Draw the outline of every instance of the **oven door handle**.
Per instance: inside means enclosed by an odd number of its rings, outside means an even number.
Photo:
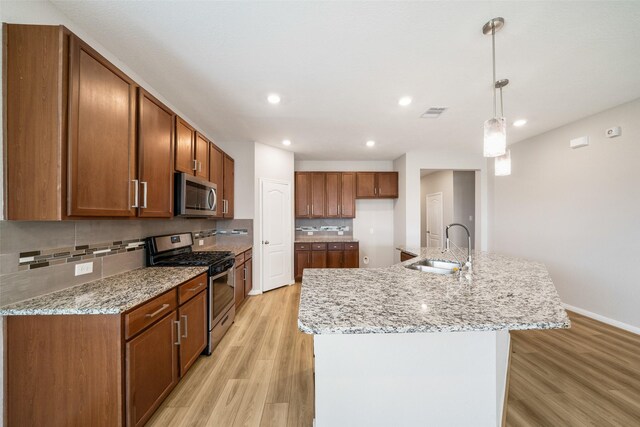
[[[230,269],[211,277],[210,280],[212,281],[225,275],[228,275],[231,269]]]

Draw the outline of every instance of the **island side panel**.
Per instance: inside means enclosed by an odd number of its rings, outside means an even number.
[[[8,425],[22,426],[31,425],[63,426],[78,425],[100,425],[119,426],[123,423],[121,322],[120,315],[65,315],[35,316],[7,316],[7,417]]]
[[[359,425],[376,426],[402,425],[407,426],[435,425],[444,426],[475,425],[474,426],[500,426],[502,415],[498,415],[503,399],[507,354],[498,356],[497,352],[508,352],[508,331],[476,331],[472,332],[385,334],[323,334],[314,336],[316,401],[316,427],[334,427]]]

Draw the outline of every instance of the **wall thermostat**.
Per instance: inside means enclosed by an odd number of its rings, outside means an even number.
[[[585,136],[581,137],[570,140],[570,147],[574,149],[586,146],[590,145],[589,144],[589,140],[588,136]]]
[[[619,126],[615,127],[614,127],[607,129],[605,133],[606,137],[611,138],[613,138],[621,135],[621,127]]]

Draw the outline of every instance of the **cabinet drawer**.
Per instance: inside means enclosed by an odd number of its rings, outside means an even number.
[[[312,246],[312,250],[326,250],[327,248],[327,244],[325,243],[313,243]]]
[[[246,261],[252,258],[252,249],[250,249],[244,252],[244,257],[245,261]]]
[[[195,296],[200,292],[206,289],[207,285],[207,273],[204,273],[186,282],[178,287],[178,302],[180,305],[184,303]]]
[[[245,255],[246,254],[242,253],[238,255],[236,255],[235,260],[235,266],[237,267],[244,263],[245,261]]]
[[[221,340],[234,321],[235,315],[235,307],[232,306],[228,312],[224,315],[219,323],[215,325],[211,334],[211,344],[213,349],[217,348]]]
[[[342,243],[329,243],[328,246],[329,250],[344,250],[344,244]]]
[[[295,250],[310,250],[311,245],[308,243],[296,243],[295,246]]]
[[[176,289],[172,290],[143,304],[143,305],[125,314],[125,339],[128,339],[152,324],[174,310],[177,306]]]
[[[356,242],[353,242],[349,243],[345,243],[344,245],[345,250],[355,250],[359,249],[359,244]]]

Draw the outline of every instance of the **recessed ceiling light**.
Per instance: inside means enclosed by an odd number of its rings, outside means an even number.
[[[517,127],[520,127],[526,124],[527,122],[528,121],[524,119],[520,119],[513,122],[513,125]]]
[[[282,144],[286,146],[290,146],[291,145],[291,141],[287,139],[286,139],[282,141]]]
[[[412,98],[408,96],[406,96],[399,99],[398,104],[401,106],[407,106],[411,104],[412,100]]]
[[[275,94],[269,94],[267,98],[268,102],[271,104],[279,104],[281,100],[281,97],[277,94],[273,93]]]
[[[366,146],[368,147],[372,147],[375,146],[375,141],[371,140],[369,140],[366,142]]]

